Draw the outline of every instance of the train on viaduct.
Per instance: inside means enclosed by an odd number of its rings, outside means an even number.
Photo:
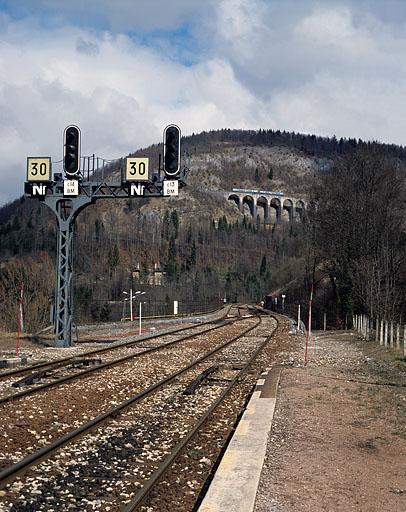
[[[282,192],[262,191],[264,190],[233,188],[231,192],[225,192],[225,198],[230,201],[234,202],[240,211],[251,215],[255,221],[259,220],[269,224],[277,224],[283,222],[291,222],[303,220],[306,213],[307,202],[305,200],[287,196]]]

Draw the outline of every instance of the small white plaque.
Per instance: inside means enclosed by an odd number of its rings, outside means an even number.
[[[64,195],[67,196],[78,196],[79,194],[79,185],[78,180],[64,180]]]
[[[163,188],[164,196],[178,196],[178,180],[165,180],[163,183]]]

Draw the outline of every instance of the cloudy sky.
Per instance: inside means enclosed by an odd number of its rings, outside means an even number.
[[[0,0],[0,205],[22,194],[27,156],[50,156],[55,160],[61,160],[63,128],[72,122],[82,128],[82,154],[94,154],[106,158],[115,158],[161,140],[163,126],[173,122],[179,124],[184,134],[223,127],[240,128],[271,128],[404,144],[406,131],[406,1],[399,0],[110,0]]]

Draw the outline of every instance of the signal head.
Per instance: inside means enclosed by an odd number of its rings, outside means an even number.
[[[71,125],[66,127],[64,133],[64,166],[65,174],[69,177],[74,177],[78,175],[80,167],[80,156],[81,134],[80,130],[76,125]]]
[[[167,126],[164,131],[164,170],[166,177],[172,179],[178,177],[180,169],[180,145],[181,133],[180,128],[176,125],[172,124]]]

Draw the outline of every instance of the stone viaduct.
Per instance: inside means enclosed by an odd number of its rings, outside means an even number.
[[[242,213],[247,212],[253,217],[254,221],[258,220],[267,224],[273,224],[303,220],[306,210],[307,202],[290,196],[286,196],[281,192],[274,192],[250,189],[243,189],[233,188],[231,192],[225,192],[226,199],[234,202]]]

